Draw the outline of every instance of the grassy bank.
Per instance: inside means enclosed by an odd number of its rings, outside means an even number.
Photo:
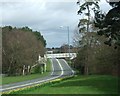
[[[49,75],[51,71],[51,63],[49,59],[47,61],[47,65],[46,69],[47,71],[42,74],[38,73],[37,74],[33,74],[22,76],[17,76],[3,77],[2,80],[2,84],[8,84],[13,83],[20,82],[28,80],[30,80],[43,77]]]
[[[117,89],[118,81],[117,77],[108,76],[104,76],[104,75],[102,76],[79,76],[69,79],[61,81],[55,83],[51,83],[47,85],[43,86],[39,86],[34,88],[31,88],[24,90],[13,93],[14,94],[117,94],[118,90]]]

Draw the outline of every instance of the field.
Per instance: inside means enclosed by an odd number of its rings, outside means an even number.
[[[117,88],[118,84],[118,79],[117,77],[109,76],[102,75],[96,76],[93,75],[89,76],[76,76],[70,79],[65,80],[58,82],[50,84],[48,84],[44,86],[39,86],[23,90],[17,92],[13,92],[13,94],[117,94],[118,90]]]
[[[51,71],[51,63],[49,59],[48,58],[47,65],[46,71],[47,70],[45,73],[41,74],[37,73],[38,74],[33,74],[22,76],[17,76],[3,77],[2,80],[2,84],[9,84],[13,83],[20,82],[28,80],[30,80],[43,77],[49,75]]]

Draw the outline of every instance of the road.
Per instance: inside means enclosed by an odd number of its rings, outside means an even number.
[[[40,78],[32,80],[24,81],[25,82],[20,82],[12,84],[8,84],[1,86],[0,87],[0,91],[4,92],[12,90],[19,88],[23,88],[24,87],[33,85],[38,84],[49,81],[54,79],[61,78],[68,76],[74,75],[74,72],[67,63],[64,59],[51,59],[52,65],[52,71],[50,75],[45,77]]]

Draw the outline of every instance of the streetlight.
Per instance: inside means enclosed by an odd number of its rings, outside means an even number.
[[[60,26],[60,28],[66,27],[68,32],[68,47],[69,59],[69,64],[70,62],[70,44],[69,31],[69,26]]]

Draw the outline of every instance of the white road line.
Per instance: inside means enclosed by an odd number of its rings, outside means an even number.
[[[63,69],[63,68],[60,63],[58,59],[56,59],[60,67],[62,72],[61,71],[61,76],[62,76],[64,72]]]
[[[74,75],[74,71],[68,64],[64,59],[62,59],[65,63],[72,71],[73,75]]]
[[[22,85],[16,86],[11,87],[2,89],[2,91],[12,89],[22,87],[34,84],[40,83],[46,81],[47,81],[58,78],[58,76],[56,77],[50,78],[48,79],[35,82]]]
[[[54,70],[53,63],[52,59],[50,59],[52,64],[52,71],[51,75],[53,75]]]
[[[63,69],[59,61],[56,59],[57,60],[62,72],[61,73],[59,76],[53,77],[48,79],[35,82],[22,85],[10,87],[8,88],[0,89],[0,91],[8,90],[11,89],[23,87],[34,84],[40,83],[46,81],[52,80],[58,78],[62,76],[64,72],[63,73]]]

